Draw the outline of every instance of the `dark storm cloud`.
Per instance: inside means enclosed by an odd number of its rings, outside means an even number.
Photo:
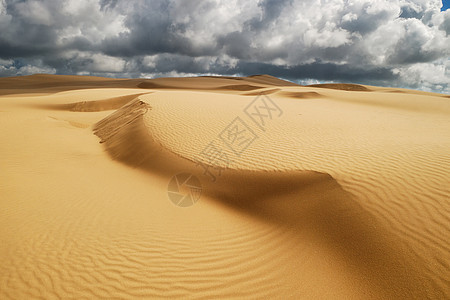
[[[409,6],[402,6],[401,9],[400,18],[412,18],[419,19],[419,20],[423,17],[424,13],[421,11],[417,11],[411,7]]]
[[[205,73],[209,70],[207,69],[196,61],[195,62],[195,58],[187,56],[178,56],[174,57],[173,55],[160,55],[155,62],[155,66],[146,70],[145,67],[141,70],[148,73],[157,72],[166,73],[174,71],[185,73]]]
[[[4,9],[6,13],[0,14],[0,24],[2,27],[0,34],[0,57],[4,58],[50,56],[54,55],[65,49],[76,50],[83,50],[91,48],[91,44],[82,36],[68,37],[64,38],[63,43],[59,43],[60,34],[63,29],[74,26],[78,20],[66,18],[61,12],[63,8],[63,2],[59,1],[48,0],[46,1],[5,1]]]
[[[216,64],[208,65],[203,65],[197,61],[194,57],[175,55],[158,55],[152,67],[141,66],[141,71],[147,73],[153,73],[157,72],[164,73],[176,72],[185,73],[210,73],[228,75],[240,74],[244,76],[267,73],[273,76],[279,77],[294,81],[300,78],[314,78],[319,80],[330,81],[336,78],[340,78],[345,81],[359,81],[367,83],[371,81],[394,80],[398,78],[389,68],[380,68],[368,66],[353,66],[348,64],[338,65],[333,63],[315,62],[307,64],[289,66],[279,66],[272,64],[264,63],[239,61],[235,66],[229,66]],[[138,63],[143,65],[142,59],[138,59]]]
[[[154,0],[147,3],[150,5],[136,4],[126,17],[124,23],[128,31],[103,40],[100,49],[106,54],[114,56],[120,56],[131,57],[139,55],[151,55],[157,53],[172,53],[193,56],[213,55],[217,53],[217,49],[213,42],[209,45],[201,46],[196,45],[193,41],[185,36],[190,20],[175,20],[171,14],[171,2],[163,0]],[[189,12],[189,8],[197,15],[199,10],[211,7],[208,2],[202,1],[186,1],[183,8]],[[192,5],[192,2],[201,3],[200,7]]]
[[[254,56],[255,48],[251,46],[251,39],[246,37],[242,32],[234,31],[236,32],[231,32],[223,36],[218,37],[217,41],[219,48],[223,50],[227,55],[240,59],[250,59]]]
[[[339,78],[344,81],[357,81],[366,82],[382,80],[392,80],[398,77],[392,73],[392,71],[386,68],[357,67],[350,65],[340,65],[329,63],[314,62],[309,64],[291,66],[290,68],[266,64],[256,63],[248,63],[239,65],[238,69],[247,75],[263,73],[268,70],[275,76],[293,80],[300,78],[313,78],[325,81],[331,81],[337,78]]]
[[[152,1],[151,9],[147,10],[138,9],[130,12],[124,22],[129,31],[120,33],[116,36],[106,38],[102,43],[101,50],[108,55],[119,56],[132,56],[144,54],[149,54],[169,52],[175,52],[179,49],[185,48],[188,40],[181,41],[183,38],[177,35],[177,31],[183,30],[171,22],[168,8],[169,2],[165,1]]]
[[[27,57],[44,54],[51,54],[54,50],[51,46],[43,45],[34,45],[14,43],[9,40],[3,39],[5,38],[0,38],[0,57],[8,59],[8,58],[23,57]]]
[[[20,4],[25,4],[22,2],[11,2],[7,1],[5,6],[7,13],[6,17],[0,15],[3,20],[0,24],[2,25],[2,29],[0,33],[0,57],[5,58],[20,57],[24,57],[41,54],[52,51],[57,35],[57,31],[56,29],[44,24],[37,24],[28,18],[24,18],[22,14],[20,14]],[[5,19],[9,19],[9,22],[5,22]]]
[[[436,0],[355,1],[285,0],[234,1],[216,0],[147,0],[135,1],[113,0],[22,0],[0,0],[0,76],[46,72],[62,74],[90,74],[119,77],[200,74],[247,75],[265,73],[291,80],[343,81],[417,87],[420,82],[423,89],[450,92],[450,79],[448,73],[450,50],[450,11],[440,12],[441,4]]]

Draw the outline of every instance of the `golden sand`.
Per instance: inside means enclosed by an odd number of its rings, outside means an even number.
[[[35,75],[0,79],[0,258],[0,299],[124,299],[149,298],[212,299],[220,298],[265,299],[450,299],[450,96],[400,89],[340,84],[300,86],[268,76],[140,79],[129,80],[76,76]],[[189,174],[200,181],[179,191],[179,195],[192,195],[175,205],[170,191],[176,174]]]

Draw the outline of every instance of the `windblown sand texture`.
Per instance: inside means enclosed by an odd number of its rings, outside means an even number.
[[[150,80],[133,80],[72,76],[35,75],[0,79],[0,258],[0,299],[125,299],[148,298],[211,299],[450,299],[450,96],[400,89],[340,84],[300,86],[265,75],[239,78],[231,77],[165,78]],[[180,172],[195,175],[202,184],[201,197],[190,207],[178,207],[169,200],[168,186],[172,177]],[[253,131],[254,139],[239,155],[223,144],[221,137],[237,117]],[[244,111],[262,97],[277,108],[261,127]],[[216,144],[229,161],[211,161],[201,155],[211,142]],[[216,172],[215,180],[205,171],[205,167]]]

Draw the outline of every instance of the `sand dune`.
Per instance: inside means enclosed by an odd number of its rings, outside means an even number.
[[[323,97],[323,95],[317,92],[285,92],[281,95],[288,97],[302,99],[319,98]]]
[[[362,85],[352,84],[348,84],[337,83],[333,84],[319,84],[310,85],[308,86],[312,87],[324,88],[341,90],[352,91],[370,91],[372,90],[367,87]]]
[[[34,76],[0,79],[0,119],[2,143],[0,147],[0,230],[3,267],[0,273],[0,299],[51,298],[166,298],[389,299],[445,299],[450,297],[450,183],[449,122],[450,106],[447,96],[398,89],[348,85],[300,86],[265,75],[245,77],[215,77],[117,80],[91,77],[38,75]],[[170,190],[173,179],[188,178],[192,175],[200,181],[201,190],[194,181],[181,192],[183,207],[173,205]],[[243,129],[247,133],[243,138],[232,135]]]

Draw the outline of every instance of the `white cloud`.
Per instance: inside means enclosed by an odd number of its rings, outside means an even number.
[[[0,59],[0,76],[17,76],[30,75],[40,73],[55,74],[56,72],[55,68],[50,68],[42,65],[42,63],[37,61],[32,64],[24,65],[19,67],[15,66],[13,60],[4,60]]]
[[[442,60],[436,61],[432,63],[425,63],[415,64],[398,70],[400,75],[401,80],[403,83],[413,87],[420,88],[424,90],[431,91],[436,90],[436,86],[442,88],[442,92],[450,94],[450,59],[446,60]]]
[[[20,67],[18,70],[18,75],[30,75],[40,73],[55,74],[56,72],[57,71],[53,68],[36,66],[37,65],[25,65],[27,66]]]

